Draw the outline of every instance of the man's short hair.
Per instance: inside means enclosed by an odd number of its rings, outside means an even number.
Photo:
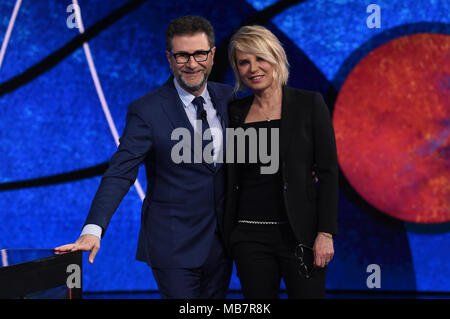
[[[198,33],[205,33],[208,39],[210,47],[213,47],[215,44],[215,38],[214,29],[210,22],[206,19],[199,16],[195,16],[187,15],[175,19],[171,21],[166,30],[165,36],[166,38],[166,47],[167,51],[172,51],[172,40],[174,36],[185,35],[192,35]]]

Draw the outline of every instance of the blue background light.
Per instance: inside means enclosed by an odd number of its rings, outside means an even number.
[[[100,181],[99,174],[85,178],[39,186],[10,188],[11,183],[73,172],[106,163],[116,148],[93,82],[83,48],[79,47],[48,71],[40,74],[14,91],[5,93],[6,83],[35,65],[79,35],[79,29],[69,29],[65,23],[69,15],[66,10],[71,1],[40,0],[22,2],[0,71],[0,187],[0,248],[51,248],[76,240]],[[334,90],[338,92],[345,78],[358,61],[379,45],[403,34],[425,31],[449,34],[450,6],[449,1],[376,1],[381,9],[381,29],[368,29],[366,8],[372,1],[301,1],[272,16],[264,24],[278,36],[286,49],[291,66],[290,86],[320,91],[325,97]],[[382,273],[382,290],[450,292],[450,258],[447,252],[450,245],[450,228],[448,224],[434,225],[420,225],[396,220],[376,211],[343,187],[340,195],[339,218],[340,234],[335,240],[336,255],[328,270],[327,288],[335,290],[366,290],[367,266],[374,263],[380,265]],[[129,103],[164,83],[171,73],[165,55],[164,31],[170,20],[185,14],[202,15],[211,21],[216,30],[216,47],[224,47],[230,34],[247,19],[257,17],[261,10],[270,10],[277,2],[272,0],[260,1],[252,0],[205,1],[187,0],[180,2],[155,0],[147,1],[108,27],[88,42],[107,103],[119,134],[123,131],[126,113]],[[135,260],[141,201],[135,189],[131,188],[111,221],[94,264],[88,264],[85,257],[83,287],[85,291],[105,291],[156,290],[157,286],[147,265]],[[130,1],[124,0],[79,0],[85,30]],[[3,41],[16,0],[3,0],[0,4],[0,40]],[[231,71],[228,67],[225,72],[212,75],[233,86]],[[234,271],[230,289],[241,289]],[[215,63],[217,67],[229,63],[219,54]],[[138,180],[146,188],[144,173],[142,168]]]

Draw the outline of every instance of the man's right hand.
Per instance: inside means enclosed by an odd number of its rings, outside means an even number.
[[[79,237],[79,239],[74,243],[61,246],[54,248],[56,254],[62,254],[75,251],[89,251],[91,252],[89,256],[89,262],[92,264],[97,253],[100,248],[100,239],[94,235],[87,234]]]

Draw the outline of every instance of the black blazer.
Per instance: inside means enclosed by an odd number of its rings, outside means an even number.
[[[337,221],[338,199],[338,172],[337,155],[334,132],[328,108],[320,94],[315,92],[302,90],[284,86],[282,92],[282,114],[280,134],[280,166],[282,177],[282,186],[285,206],[287,210],[288,219],[297,241],[308,246],[313,246],[317,232],[326,232],[334,235],[338,233]],[[230,163],[227,167],[227,191],[224,221],[224,231],[226,242],[229,242],[230,236],[237,221],[237,210],[239,186],[239,178],[236,164]],[[232,101],[229,105],[230,126],[234,128],[243,125],[255,95]],[[312,172],[314,168],[320,180],[316,186],[313,181]]]

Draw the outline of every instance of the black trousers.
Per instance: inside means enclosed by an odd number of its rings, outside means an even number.
[[[298,299],[308,298],[321,299],[325,297],[325,286],[326,268],[313,267],[312,278],[307,279],[299,273],[300,262],[295,255],[296,242],[289,225],[266,225],[238,224],[231,235],[230,242],[232,246],[232,252],[243,293],[246,299],[277,299],[279,295],[281,278],[284,280],[289,298]],[[306,260],[312,267],[313,257],[313,252]]]

